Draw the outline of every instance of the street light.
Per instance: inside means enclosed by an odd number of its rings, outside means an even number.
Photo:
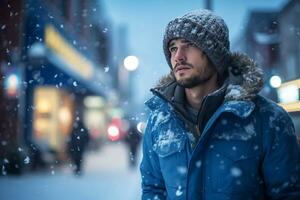
[[[270,79],[270,83],[271,87],[276,88],[280,87],[282,82],[280,77],[276,75],[272,76]]]
[[[210,0],[204,0],[204,5],[205,9],[212,10],[212,1]]]
[[[20,68],[19,68],[15,66],[11,66],[13,67],[5,68],[5,73],[4,84],[5,94],[10,98],[16,98],[19,96],[21,88],[21,73]]]
[[[124,60],[123,64],[124,64],[125,69],[129,71],[133,71],[137,69],[139,64],[139,59],[135,56],[127,56]]]

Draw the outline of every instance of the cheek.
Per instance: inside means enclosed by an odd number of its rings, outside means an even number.
[[[206,60],[198,56],[196,57],[191,58],[191,62],[193,62],[193,63],[201,68],[203,68],[203,66],[207,65],[207,64]]]
[[[175,63],[174,59],[170,58],[170,62],[172,66],[172,70],[173,69],[176,63]]]

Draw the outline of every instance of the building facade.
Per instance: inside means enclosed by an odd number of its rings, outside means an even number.
[[[234,47],[240,51],[246,52],[249,56],[257,62],[257,63],[264,71],[265,86],[262,91],[262,95],[267,96],[277,102],[277,98],[276,89],[272,88],[269,82],[270,78],[278,73],[279,63],[279,53],[280,49],[279,40],[278,11],[250,11],[243,34]]]
[[[3,174],[10,173],[21,173],[24,165],[34,162],[34,157],[42,151],[55,152],[54,161],[63,159],[66,148],[66,141],[73,128],[73,122],[83,120],[86,126],[90,129],[91,135],[95,140],[105,132],[107,117],[107,111],[110,92],[116,90],[113,84],[116,74],[108,73],[107,67],[113,67],[111,59],[112,55],[110,22],[100,1],[88,0],[84,1],[76,0],[34,0],[18,1],[6,0],[1,2],[0,14],[1,50],[0,56],[1,66],[1,107],[1,124],[0,164]]]

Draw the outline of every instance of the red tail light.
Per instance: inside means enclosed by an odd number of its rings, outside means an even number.
[[[116,140],[120,139],[120,132],[119,128],[115,125],[109,125],[108,129],[107,130],[108,135],[108,139],[112,141],[116,141]]]

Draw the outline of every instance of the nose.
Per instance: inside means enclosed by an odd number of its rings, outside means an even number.
[[[179,48],[178,49],[175,54],[174,56],[174,60],[176,63],[180,63],[186,60],[186,56],[184,50],[185,49]]]

